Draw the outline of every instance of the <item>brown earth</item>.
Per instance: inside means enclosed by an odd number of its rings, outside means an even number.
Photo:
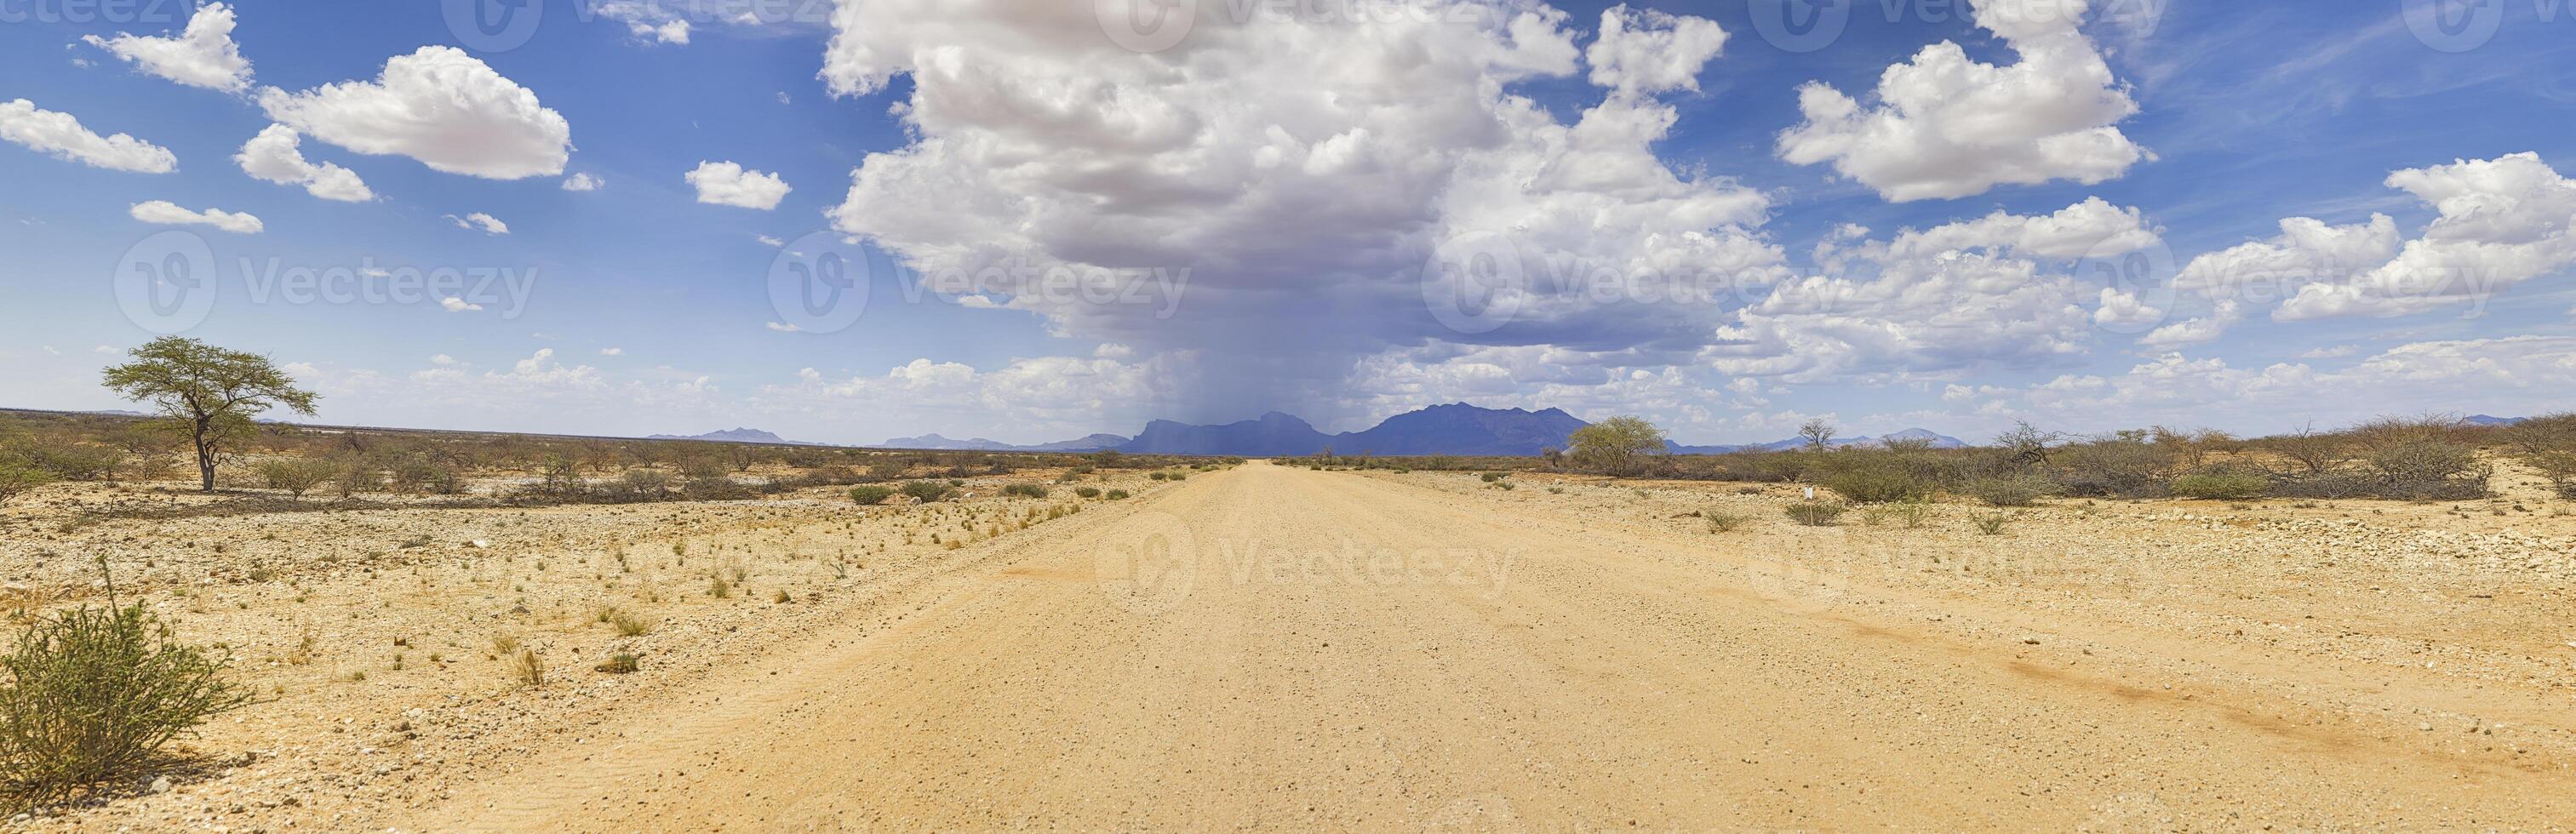
[[[435,559],[313,574],[369,632],[434,634],[470,655],[437,666],[303,681],[282,700],[210,730],[201,750],[261,752],[156,793],[23,824],[83,828],[766,831],[1067,829],[1520,830],[1812,828],[2184,830],[2566,828],[2576,816],[2576,517],[2533,498],[2425,506],[2375,502],[2058,502],[2011,515],[2001,535],[1978,535],[1968,519],[1999,512],[1944,504],[1918,527],[1878,514],[1823,528],[1793,526],[1778,511],[1795,489],[1520,476],[1509,491],[1457,473],[1321,472],[1255,462],[951,549],[891,543],[929,531],[1025,511],[1015,504],[860,510],[827,501],[444,513]],[[661,595],[643,674],[594,675],[585,664],[617,640],[585,615],[618,547],[643,566]],[[474,640],[504,627],[545,643],[567,672],[543,688],[514,687]],[[288,536],[397,536],[433,521],[371,510]],[[289,604],[247,584],[258,604],[226,614],[222,596],[184,622],[213,635]],[[705,599],[708,565],[748,563],[758,598]],[[516,615],[500,582],[552,581],[571,563],[584,573]],[[1741,529],[1711,532],[1715,511],[1743,513]],[[771,586],[815,598],[772,606]],[[834,576],[835,560],[865,561],[864,573]],[[445,543],[466,534],[491,537],[480,550]]]

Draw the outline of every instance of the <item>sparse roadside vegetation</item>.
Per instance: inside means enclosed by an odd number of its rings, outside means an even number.
[[[188,736],[209,718],[254,703],[255,697],[228,676],[232,658],[227,650],[188,645],[174,640],[167,623],[148,611],[144,602],[120,603],[110,578],[105,606],[83,605],[43,616],[19,631],[12,653],[0,661],[8,679],[0,685],[0,800],[13,800],[20,808],[57,804],[111,781],[130,778],[152,765],[171,741]]]
[[[1702,516],[1710,532],[1715,533],[1731,532],[1740,528],[1750,521],[1750,516],[1743,513],[1718,509],[1703,510]]]
[[[1831,526],[1850,508],[1844,503],[1832,501],[1801,501],[1784,506],[1784,513],[1799,525],[1815,527]]]

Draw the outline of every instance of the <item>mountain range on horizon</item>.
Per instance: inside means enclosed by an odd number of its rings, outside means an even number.
[[[748,428],[735,428],[687,436],[659,434],[647,436],[647,440],[671,440],[743,443],[763,445],[826,445],[788,440],[768,431]]]
[[[1146,454],[1269,456],[1308,456],[1329,447],[1343,454],[1502,456],[1534,456],[1549,448],[1565,449],[1573,432],[1590,424],[1560,409],[1489,409],[1462,403],[1437,405],[1393,416],[1366,430],[1326,434],[1299,417],[1276,411],[1246,420],[1210,426],[1155,419],[1133,438],[1105,433],[1047,444],[1017,445],[980,438],[957,440],[936,434],[890,439],[874,448],[1015,452],[1084,452],[1106,450]],[[1667,443],[1671,454],[1720,454],[1751,450],[1785,450],[1805,444],[1795,438],[1756,444],[1691,446]],[[1926,439],[1943,448],[1967,445],[1961,440],[1914,427],[1888,436]],[[1837,438],[1832,445],[1849,446],[1877,441],[1875,437]]]
[[[1108,450],[1147,454],[1266,456],[1304,456],[1329,448],[1344,454],[1502,456],[1534,456],[1549,448],[1566,449],[1572,432],[1590,424],[1556,407],[1539,410],[1481,408],[1464,402],[1433,406],[1393,416],[1368,430],[1326,434],[1299,417],[1275,411],[1248,420],[1205,425],[1155,419],[1134,437],[1105,433],[1042,444],[1011,444],[984,438],[952,439],[936,433],[891,439],[867,448],[912,450],[1075,453]],[[1751,451],[1786,451],[1807,445],[1801,437],[1764,442],[1727,445],[1689,445],[1667,442],[1667,454],[1709,455]],[[832,445],[787,440],[764,430],[738,428],[691,436],[653,435],[647,439],[711,441],[782,445]],[[1909,428],[1880,437],[1858,436],[1833,439],[1829,445],[1848,448],[1894,438],[1928,440],[1936,449],[1968,446],[1967,442],[1923,428]],[[2514,425],[2525,419],[2477,414],[2462,420],[2480,426]]]

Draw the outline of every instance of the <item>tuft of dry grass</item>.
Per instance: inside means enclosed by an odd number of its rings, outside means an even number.
[[[510,673],[512,678],[523,686],[532,687],[542,687],[546,680],[545,669],[541,660],[533,649],[522,649],[510,663]]]

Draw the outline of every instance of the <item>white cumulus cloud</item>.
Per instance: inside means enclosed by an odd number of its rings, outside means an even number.
[[[376,81],[344,81],[293,94],[273,88],[262,90],[258,100],[269,117],[325,142],[365,154],[409,156],[440,172],[506,180],[561,174],[570,152],[570,125],[560,114],[541,105],[536,95],[460,49],[428,45],[411,54],[390,58]]]
[[[638,0],[612,0],[595,4],[593,11],[603,18],[627,24],[631,36],[649,43],[684,45],[689,44],[692,31],[689,21],[655,3]]]
[[[83,40],[137,66],[146,73],[185,85],[236,93],[250,89],[253,66],[241,54],[231,36],[236,27],[235,11],[228,4],[217,2],[198,7],[182,34],[175,36],[139,36],[123,32],[109,39],[90,34]]]
[[[131,217],[142,222],[166,225],[204,225],[235,234],[255,234],[264,231],[264,224],[258,217],[245,213],[236,213],[210,208],[203,211],[191,211],[167,201],[155,200],[133,205],[130,209]]]
[[[448,214],[444,217],[459,228],[473,230],[478,230],[490,235],[506,235],[511,233],[507,224],[487,213],[475,212],[460,216]]]
[[[1972,61],[1958,44],[1947,41],[1924,48],[1908,62],[1891,66],[1881,75],[1874,102],[1868,105],[1828,85],[1812,82],[1799,90],[1803,123],[1780,134],[1777,145],[1782,158],[1797,165],[1831,163],[1835,170],[1895,202],[1973,196],[2003,184],[2034,184],[2063,179],[2092,184],[2119,177],[2148,154],[2115,126],[2139,109],[2091,40],[2079,30],[2086,0],[1973,0],[1974,20],[2010,45],[2021,60],[2000,66]]]
[[[2489,160],[2458,160],[2452,164],[2396,171],[2385,182],[2432,206],[2438,215],[2418,238],[2406,241],[2386,262],[2303,286],[2274,312],[2274,319],[2288,321],[2343,316],[2394,316],[2483,301],[2522,282],[2576,268],[2576,181],[2563,176],[2534,153],[2520,153]],[[2384,227],[2385,218],[2374,219],[2374,230]]]
[[[772,211],[792,189],[779,175],[749,170],[734,162],[714,162],[702,161],[698,167],[684,175],[684,180],[696,189],[697,201],[702,203]]]
[[[271,125],[244,145],[234,158],[246,174],[263,181],[304,187],[312,196],[335,201],[361,202],[374,199],[374,194],[354,172],[335,164],[310,162],[301,154],[299,134],[284,125]]]
[[[585,192],[598,190],[604,186],[604,181],[597,177],[587,173],[577,173],[563,180],[560,187],[563,191],[580,192]]]
[[[1602,12],[1597,40],[1586,50],[1585,59],[1591,68],[1589,79],[1594,84],[1628,93],[1656,93],[1679,89],[1698,90],[1697,76],[1703,66],[1720,53],[1730,34],[1708,19],[1631,8],[1623,4]]]
[[[167,173],[176,169],[176,157],[167,149],[122,133],[102,137],[82,126],[76,118],[68,114],[40,109],[26,98],[0,103],[0,138],[67,161],[74,161],[105,169],[145,173]]]

